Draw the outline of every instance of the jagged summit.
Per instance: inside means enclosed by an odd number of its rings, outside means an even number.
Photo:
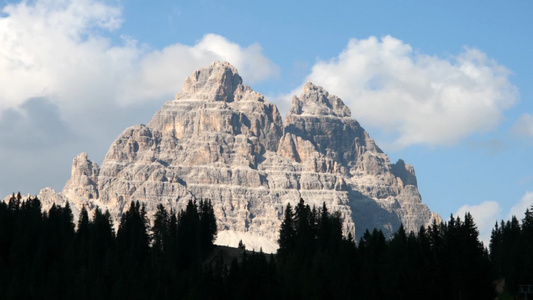
[[[351,115],[350,109],[346,106],[342,100],[334,95],[330,95],[325,89],[310,82],[308,82],[304,85],[304,89],[300,97],[294,96],[292,100],[292,106],[290,112],[292,114],[305,114],[317,116],[323,116],[330,115],[340,117],[350,117]]]
[[[182,91],[177,94],[175,100],[196,100],[219,101],[228,102],[249,100],[264,102],[264,97],[260,94],[254,91],[248,86],[243,84],[243,82],[235,67],[227,62],[213,62],[208,67],[199,69],[186,79],[183,85]]]
[[[149,216],[153,216],[158,203],[179,212],[189,200],[210,199],[213,203],[219,229],[217,244],[236,246],[240,239],[249,247],[274,253],[284,207],[289,203],[296,204],[302,197],[307,203],[320,207],[324,202],[331,211],[338,211],[342,214],[344,231],[360,237],[367,228],[378,228],[389,234],[403,223],[406,229],[415,231],[435,217],[421,200],[413,167],[400,161],[394,165],[356,120],[350,117],[350,110],[341,100],[321,87],[308,83],[299,97],[293,97],[293,105],[283,124],[278,108],[245,84],[235,68],[226,62],[214,62],[209,67],[196,70],[187,80],[175,99],[166,102],[147,125],[136,125],[126,129],[112,144],[101,166],[91,162],[86,154],[81,154],[74,159],[71,177],[60,194],[46,188],[39,195],[45,204],[70,202],[75,212],[84,205],[90,209],[100,206],[109,209],[117,224],[122,213],[131,201],[139,201],[145,204]]]

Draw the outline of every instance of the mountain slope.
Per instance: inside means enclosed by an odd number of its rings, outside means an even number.
[[[413,167],[400,161],[393,165],[358,122],[352,118],[350,110],[343,102],[320,87],[307,82],[301,95],[293,98],[292,107],[283,124],[281,116],[276,106],[244,84],[236,69],[228,63],[215,62],[208,67],[197,70],[185,82],[182,90],[174,100],[166,102],[147,125],[137,125],[126,129],[111,146],[101,166],[91,162],[85,153],[74,158],[71,177],[60,194],[45,188],[40,195],[44,203],[69,201],[76,211],[83,205],[91,209],[97,206],[108,208],[117,221],[131,201],[142,201],[147,207],[148,214],[152,216],[159,202],[176,211],[183,208],[189,199],[210,199],[213,203],[219,229],[218,243],[235,246],[241,238],[250,249],[262,247],[265,252],[275,252],[278,230],[286,203],[296,204],[301,197],[310,205],[321,206],[324,201],[329,209],[342,212],[345,232],[361,236],[366,228],[378,228],[389,234],[403,223],[407,230],[417,230],[435,217],[421,200]]]

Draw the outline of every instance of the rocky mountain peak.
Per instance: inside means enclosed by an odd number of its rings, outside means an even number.
[[[311,206],[321,207],[324,202],[330,211],[338,211],[342,215],[344,233],[353,233],[358,240],[366,229],[379,228],[389,235],[402,224],[409,232],[429,223],[435,217],[422,201],[416,185],[416,178],[413,167],[401,161],[391,164],[387,155],[381,151],[370,136],[350,114],[350,110],[341,99],[328,93],[324,88],[307,83],[299,97],[293,97],[293,105],[284,125],[277,107],[245,84],[235,68],[226,62],[217,62],[194,72],[184,83],[183,90],[176,95],[176,99],[166,102],[147,125],[137,125],[127,128],[113,143],[100,167],[91,161],[84,152],[73,160],[72,174],[61,193],[45,188],[39,196],[45,204],[70,202],[74,211],[79,211],[83,205],[91,210],[97,206],[110,211],[116,224],[131,201],[140,201],[145,205],[148,216],[153,216],[159,203],[175,211],[182,209],[189,200],[210,199],[213,203],[219,231],[217,244],[236,246],[240,239],[249,247],[275,253],[281,220],[287,203],[294,205],[302,198]]]
[[[80,204],[90,200],[98,198],[98,190],[97,186],[100,169],[98,165],[90,160],[87,153],[81,153],[73,159],[71,173],[71,178],[66,183],[62,192],[69,200],[75,204]]]
[[[234,140],[236,136],[241,135],[247,139],[240,139],[243,143],[253,145],[244,147],[257,149],[276,150],[283,131],[282,119],[277,108],[274,104],[265,102],[264,96],[254,91],[248,86],[242,83],[242,79],[235,68],[227,62],[214,62],[209,67],[199,69],[186,79],[182,91],[176,95],[176,100],[167,101],[151,120],[147,127],[164,135],[186,140],[191,138],[195,141],[208,140],[216,135],[220,141],[227,139]],[[211,152],[202,156],[210,156],[209,161],[217,161],[223,157],[231,156],[230,162],[235,158],[227,151],[220,155],[216,155]],[[254,161],[253,154],[249,153],[248,161]],[[231,146],[234,142],[228,142]],[[205,151],[209,151],[207,145]],[[256,150],[260,153],[264,150]]]
[[[182,91],[176,95],[176,100],[185,99],[192,99],[231,102],[234,101],[234,95],[236,90],[243,90],[242,80],[235,67],[227,62],[214,62],[207,67],[199,69],[186,79],[183,85]]]
[[[304,115],[326,116],[329,115],[339,117],[351,117],[351,110],[346,106],[342,100],[334,95],[330,95],[325,89],[310,82],[307,82],[304,86],[303,93],[298,97],[294,96],[292,100],[292,106],[290,112],[291,114]]]
[[[84,175],[89,177],[94,178],[98,176],[99,168],[97,164],[92,162],[89,158],[87,153],[83,152],[79,154],[74,158],[71,171],[71,176],[80,176]]]

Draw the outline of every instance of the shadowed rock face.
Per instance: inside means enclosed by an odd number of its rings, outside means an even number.
[[[340,211],[344,219],[344,230],[360,237],[367,228],[378,228],[389,234],[403,223],[407,230],[417,230],[435,217],[421,200],[413,167],[401,161],[393,165],[357,121],[351,118],[350,110],[343,102],[320,87],[308,82],[299,98],[295,96],[284,126],[278,108],[244,83],[235,68],[227,63],[216,62],[205,68],[197,70],[185,81],[182,91],[176,95],[176,99],[166,102],[147,125],[136,125],[125,130],[110,147],[101,167],[90,161],[85,153],[74,159],[71,177],[60,194],[45,188],[41,194],[44,203],[63,202],[68,199],[77,212],[83,204],[92,209],[98,206],[108,208],[117,221],[131,200],[145,203],[149,215],[153,215],[159,202],[176,211],[183,208],[190,199],[209,199],[213,202],[219,228],[218,243],[236,245],[240,238],[249,247],[262,248],[266,252],[274,252],[284,207],[287,203],[296,204],[301,197],[310,205],[321,206],[324,201],[329,209]]]

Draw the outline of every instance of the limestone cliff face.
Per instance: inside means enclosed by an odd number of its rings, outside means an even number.
[[[68,201],[78,210],[83,204],[92,209],[98,205],[111,211],[117,220],[131,201],[144,202],[151,216],[159,203],[175,210],[182,209],[189,199],[209,199],[213,202],[219,228],[218,244],[236,244],[241,238],[247,246],[272,252],[276,249],[276,241],[284,208],[287,203],[296,204],[302,197],[308,204],[320,206],[324,201],[330,210],[339,210],[344,218],[344,230],[361,236],[365,229],[377,227],[389,234],[403,223],[407,230],[417,230],[435,217],[421,200],[413,167],[401,161],[393,165],[357,121],[352,118],[350,110],[343,102],[320,87],[307,82],[301,95],[293,98],[292,108],[286,118],[284,127],[278,108],[243,83],[235,68],[227,63],[216,62],[205,68],[197,70],[185,82],[182,90],[174,100],[166,102],[147,125],[136,125],[125,130],[111,146],[101,166],[91,162],[85,154],[81,154],[73,160],[72,176],[60,194],[46,188],[40,196],[47,203]]]
[[[98,190],[98,186],[99,166],[91,161],[89,159],[87,153],[81,153],[75,159],[74,157],[71,173],[71,177],[66,184],[63,191],[64,196],[76,202],[86,200],[97,199],[99,195]]]

